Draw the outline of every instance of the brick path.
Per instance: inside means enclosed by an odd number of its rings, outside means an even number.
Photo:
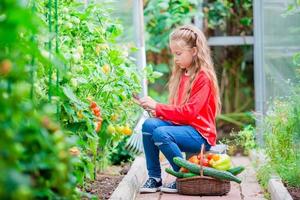
[[[231,181],[231,190],[227,195],[223,196],[190,196],[175,194],[169,194],[160,192],[149,194],[138,194],[136,200],[195,200],[199,199],[204,200],[258,200],[264,200],[263,194],[262,190],[257,182],[255,175],[255,172],[252,166],[248,157],[237,156],[232,158],[232,162],[234,166],[242,165],[246,167],[246,170],[239,175],[242,181],[241,185]],[[164,172],[164,168],[169,167],[169,165],[166,161],[162,165],[162,171],[163,183],[168,183],[175,180],[176,178]]]

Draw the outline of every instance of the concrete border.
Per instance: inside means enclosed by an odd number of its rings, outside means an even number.
[[[291,196],[286,188],[283,184],[280,177],[276,175],[272,175],[268,183],[268,191],[270,194],[272,200],[293,200]],[[249,157],[253,163],[257,166],[255,167],[259,167],[266,163],[266,160],[267,158],[263,151],[253,150],[251,150],[249,154]]]
[[[137,156],[134,161],[129,171],[128,172],[119,184],[118,186],[112,194],[110,198],[110,200],[131,200],[135,199],[140,187],[145,180],[147,176],[147,172],[145,163],[145,159],[144,154],[140,154],[142,155]]]
[[[268,185],[268,191],[269,191],[271,195],[271,199],[274,200],[293,200],[291,196],[286,188],[283,184],[280,178],[281,177],[275,176],[270,178]]]

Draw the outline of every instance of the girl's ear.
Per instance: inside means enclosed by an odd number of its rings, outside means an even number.
[[[193,46],[192,51],[193,56],[196,56],[198,52],[197,48],[195,46],[194,48]]]

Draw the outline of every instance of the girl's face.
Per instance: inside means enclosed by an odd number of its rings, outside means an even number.
[[[182,69],[187,69],[191,66],[193,61],[193,57],[196,56],[197,51],[196,47],[191,48],[186,45],[184,41],[180,40],[181,41],[172,41],[170,44],[170,50],[174,57],[174,61],[176,65],[177,65]]]

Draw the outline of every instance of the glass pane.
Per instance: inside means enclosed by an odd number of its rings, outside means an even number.
[[[300,51],[300,14],[288,15],[285,14],[289,4],[292,1],[282,0],[270,0],[268,1],[264,1],[263,6],[263,58],[265,74],[266,88],[266,99],[268,102],[272,97],[287,96],[292,90],[291,83],[297,83],[296,67],[292,61],[295,54]]]

